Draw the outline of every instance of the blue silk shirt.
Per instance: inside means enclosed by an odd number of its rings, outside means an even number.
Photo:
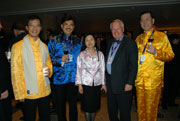
[[[76,70],[77,66],[76,68],[77,57],[80,52],[82,44],[79,38],[76,38],[72,35],[71,34],[68,38],[66,34],[62,33],[62,34],[55,36],[55,38],[49,41],[48,46],[50,55],[53,65],[53,83],[56,84],[66,84],[71,82],[75,82]],[[65,51],[68,51],[69,61],[64,63],[61,60],[62,57],[65,53]]]

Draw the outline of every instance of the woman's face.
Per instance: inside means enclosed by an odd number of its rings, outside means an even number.
[[[93,36],[91,35],[87,35],[85,39],[85,44],[87,48],[94,48],[95,46],[95,40]]]

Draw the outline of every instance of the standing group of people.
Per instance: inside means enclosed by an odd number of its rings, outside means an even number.
[[[30,16],[27,21],[26,28],[28,34],[23,39],[12,46],[11,67],[11,78],[15,99],[23,103],[23,110],[25,121],[35,121],[36,115],[36,108],[38,107],[40,121],[50,121],[50,114],[49,110],[50,94],[51,92],[49,79],[52,75],[53,85],[53,91],[55,98],[55,105],[58,117],[58,121],[67,121],[66,114],[66,100],[69,104],[69,121],[78,121],[77,102],[78,91],[80,94],[81,104],[81,108],[85,113],[86,121],[95,121],[96,110],[100,109],[100,98],[101,92],[107,92],[107,98],[108,112],[110,121],[131,121],[131,117],[132,89],[135,82],[137,93],[137,107],[138,121],[156,121],[157,117],[158,105],[160,100],[161,92],[163,85],[164,63],[173,59],[174,55],[166,34],[163,33],[156,30],[154,24],[155,20],[151,12],[147,11],[140,14],[140,24],[145,33],[138,36],[135,41],[127,37],[124,33],[124,24],[122,20],[118,19],[111,21],[110,28],[113,38],[108,41],[106,59],[101,51],[99,51],[95,37],[91,34],[86,34],[83,44],[79,38],[75,37],[72,33],[75,27],[75,22],[72,16],[66,15],[62,18],[61,25],[62,33],[56,36],[48,42],[48,47],[40,40],[39,35],[42,28],[41,23],[42,25],[41,19],[37,16]],[[1,93],[0,102],[0,107],[3,99],[7,98],[7,93],[6,88],[0,88]],[[1,73],[4,78],[0,81],[2,82],[6,81],[5,76]],[[118,117],[118,112],[120,112],[120,120]],[[5,62],[2,57],[2,62]],[[1,120],[5,121],[9,120]]]

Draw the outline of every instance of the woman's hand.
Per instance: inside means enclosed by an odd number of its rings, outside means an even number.
[[[79,86],[78,90],[79,88],[79,93],[82,94],[83,94],[83,89],[82,85],[79,85]]]
[[[102,90],[106,91],[104,92],[107,93],[107,89],[106,85],[102,85],[101,90]]]

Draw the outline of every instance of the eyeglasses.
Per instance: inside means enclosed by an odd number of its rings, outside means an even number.
[[[32,27],[41,27],[41,25],[39,24],[30,24],[27,26]]]
[[[150,21],[153,19],[151,18],[147,18],[145,19],[141,19],[140,23],[141,22]]]

